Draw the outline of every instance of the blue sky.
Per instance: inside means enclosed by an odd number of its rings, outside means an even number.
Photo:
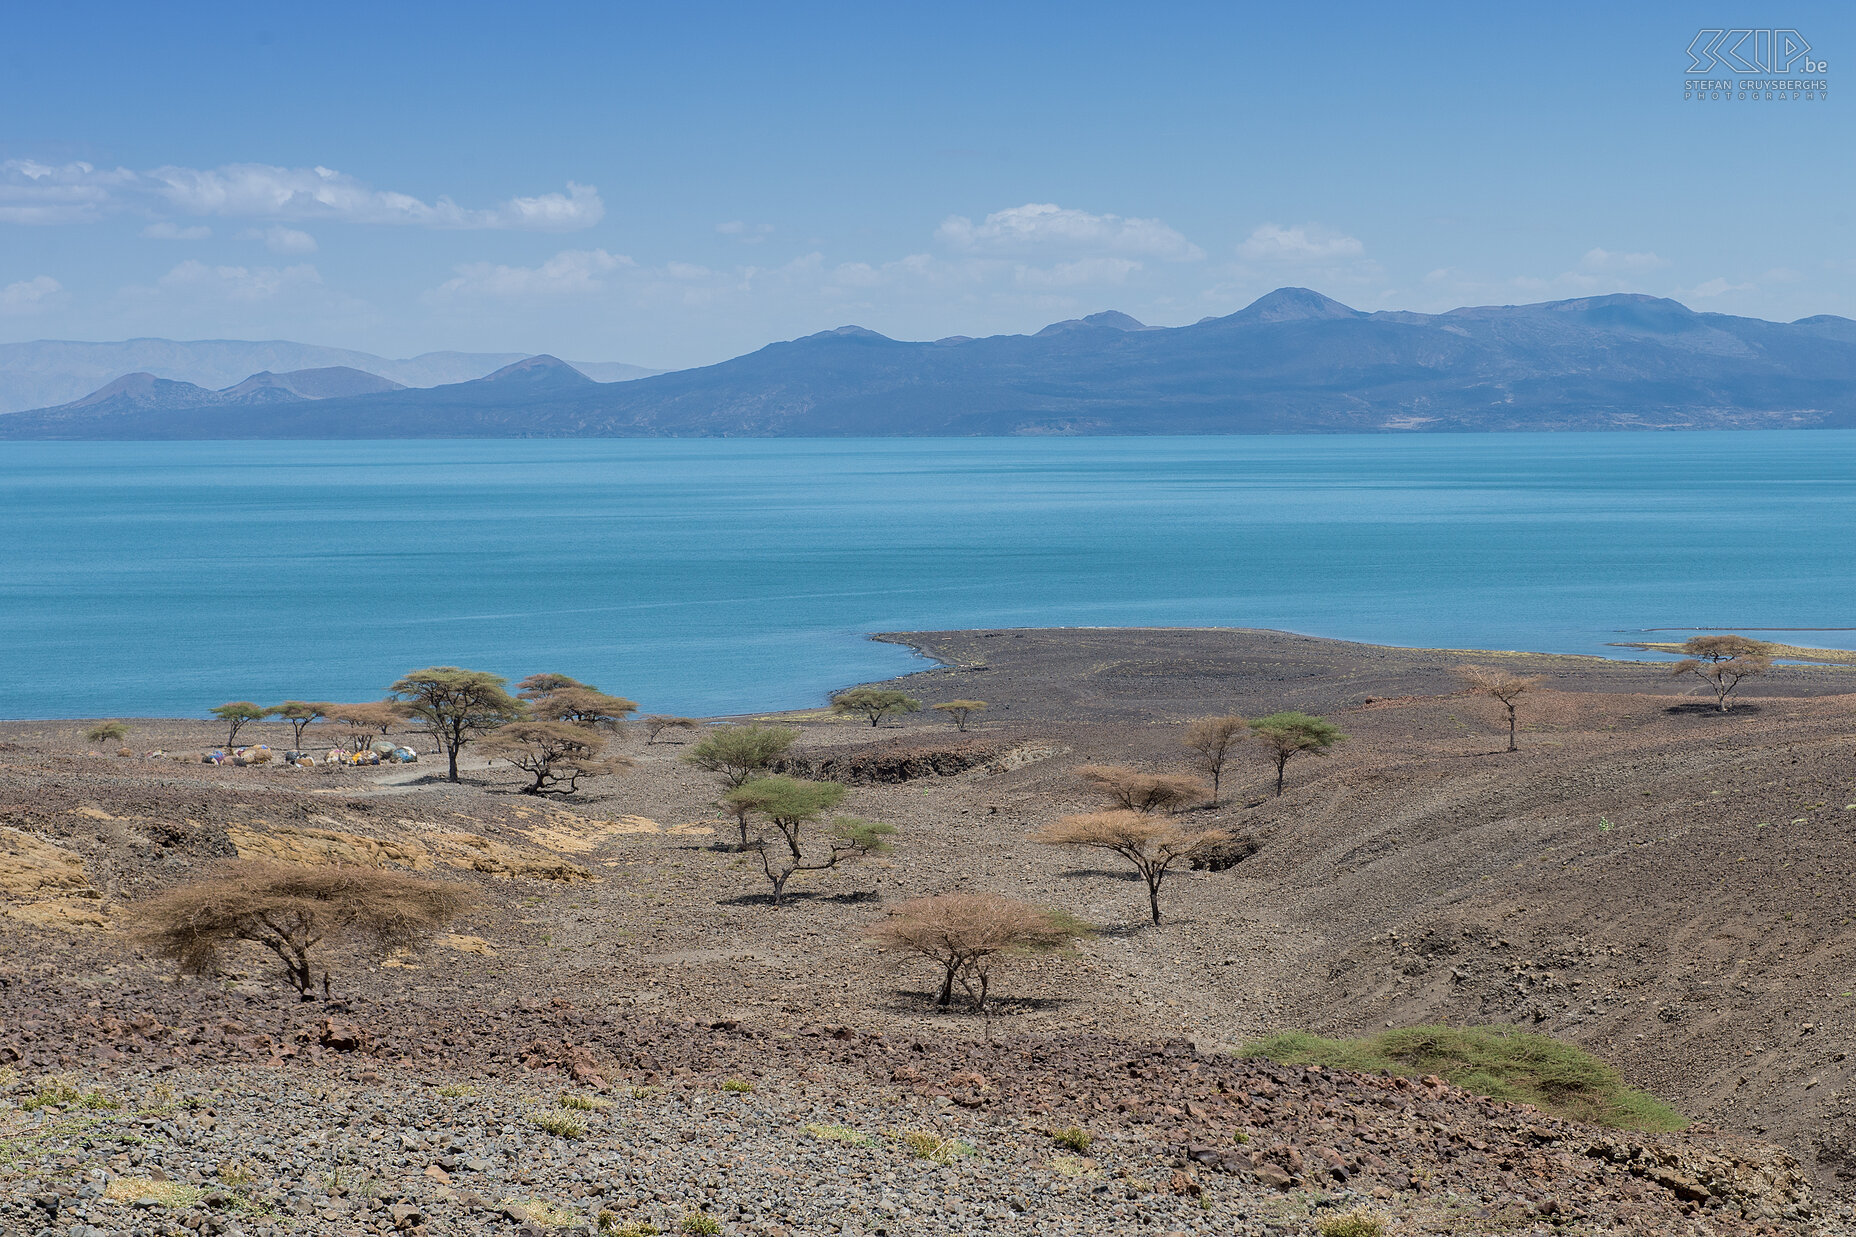
[[[670,368],[707,363],[777,340],[853,322],[905,339],[1020,331],[1108,307],[1169,326],[1233,311],[1274,286],[1304,284],[1363,308],[1441,309],[1632,290],[1676,297],[1696,308],[1775,318],[1856,313],[1850,109],[1840,89],[1856,42],[1856,9],[1834,5],[1736,3],[1728,12],[1677,6],[1106,5],[877,5],[81,4],[15,6],[8,16],[0,104],[0,338],[287,338],[399,355],[434,349],[528,350]],[[1825,100],[1684,101],[1686,50],[1702,25],[1795,28],[1833,86]]]

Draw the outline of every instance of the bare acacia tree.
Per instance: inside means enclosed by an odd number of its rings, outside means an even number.
[[[1122,809],[1139,812],[1171,811],[1205,801],[1212,796],[1210,788],[1196,779],[1182,775],[1151,773],[1120,765],[1084,765],[1074,768],[1076,775],[1094,790]]]
[[[647,715],[639,720],[646,733],[646,745],[654,744],[664,732],[671,730],[683,730],[688,731],[697,729],[701,724],[698,719],[673,715]]]
[[[412,944],[450,921],[473,901],[470,890],[459,884],[359,866],[319,866],[236,860],[220,865],[206,879],[170,890],[144,903],[137,909],[138,937],[151,952],[174,961],[185,974],[213,974],[226,947],[240,941],[255,943],[273,953],[302,1000],[312,1000],[312,950],[337,941],[381,953]],[[326,997],[329,977],[324,969],[323,986]]]
[[[364,751],[375,737],[383,736],[406,717],[398,702],[380,701],[351,704],[331,704],[324,706],[328,717],[344,729],[344,741],[349,751]]]
[[[966,731],[972,715],[985,711],[988,706],[984,701],[964,699],[958,699],[934,704],[933,708],[948,715],[955,724],[958,731]]]
[[[941,968],[941,984],[934,1004],[942,1009],[951,1005],[956,983],[963,989],[976,1011],[986,1007],[993,967],[1001,956],[1056,949],[1087,930],[1072,917],[995,894],[955,893],[912,899],[899,905],[888,920],[872,929],[868,937],[880,947],[905,951],[930,960]]]
[[[1219,801],[1222,772],[1233,749],[1250,737],[1249,723],[1241,716],[1229,715],[1202,718],[1189,722],[1181,742],[1190,752],[1199,769],[1211,782],[1211,803],[1215,808]]]
[[[520,793],[535,795],[567,795],[575,792],[579,778],[613,775],[633,767],[628,757],[601,755],[607,742],[605,735],[591,727],[556,721],[527,721],[510,723],[492,733],[482,744],[482,749],[493,758],[501,758],[534,778]]]
[[[1159,896],[1163,881],[1173,866],[1232,838],[1223,830],[1188,831],[1173,821],[1136,811],[1124,809],[1068,816],[1044,827],[1034,835],[1034,839],[1048,844],[1096,849],[1116,854],[1131,863],[1147,885],[1152,923],[1161,923]]]
[[[1518,751],[1516,740],[1516,708],[1518,699],[1543,681],[1542,676],[1523,676],[1499,668],[1474,665],[1462,665],[1455,668],[1455,674],[1471,692],[1487,696],[1498,701],[1506,707],[1508,719],[1508,752]]]
[[[1724,713],[1729,710],[1729,698],[1744,679],[1766,674],[1772,666],[1771,646],[1743,635],[1693,636],[1681,646],[1687,658],[1668,667],[1671,677],[1693,674],[1701,679],[1716,696],[1719,710]]]

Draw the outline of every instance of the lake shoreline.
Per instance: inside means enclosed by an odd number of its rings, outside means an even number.
[[[1439,692],[1456,690],[1449,668],[1471,662],[1492,664],[1579,690],[1624,690],[1664,694],[1672,691],[1667,675],[1654,668],[1670,664],[1648,658],[1607,657],[1593,654],[1384,645],[1265,628],[1065,626],[871,632],[865,639],[908,649],[933,665],[898,676],[843,684],[838,691],[857,686],[892,686],[911,691],[926,691],[954,683],[959,676],[991,673],[979,651],[989,640],[1031,640],[1037,663],[1070,674],[1085,649],[1097,654],[1123,644],[1126,655],[1151,660],[1155,652],[1175,657],[1183,670],[1206,657],[1263,658],[1353,679],[1395,666],[1394,678],[1414,673],[1433,683]],[[1783,661],[1766,680],[1751,680],[1741,693],[1746,697],[1836,694],[1856,689],[1856,682],[1843,681],[1856,657],[1843,651],[1783,646],[1788,659],[1805,652],[1823,654],[1823,661]],[[182,717],[89,715],[84,717],[0,718],[0,737],[15,728],[72,726],[104,720],[122,720],[133,728],[219,727],[220,723]],[[704,715],[707,723],[820,714],[827,700],[790,707]],[[259,723],[247,732],[277,748],[271,729],[286,730],[285,723]],[[1619,645],[1659,654],[1666,650],[1646,645]]]

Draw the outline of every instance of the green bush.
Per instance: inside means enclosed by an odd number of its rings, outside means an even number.
[[[722,1230],[718,1220],[700,1212],[692,1211],[684,1216],[679,1227],[682,1232],[697,1237],[720,1234]]]
[[[1086,1154],[1093,1141],[1093,1136],[1089,1131],[1079,1126],[1072,1126],[1050,1131],[1050,1135],[1057,1144],[1080,1154]]]
[[[1461,1088],[1494,1099],[1527,1103],[1563,1118],[1618,1128],[1664,1131],[1686,1128],[1688,1119],[1659,1099],[1627,1087],[1616,1070],[1580,1048],[1512,1027],[1464,1027],[1425,1026],[1392,1030],[1360,1038],[1328,1038],[1297,1031],[1280,1032],[1245,1045],[1242,1056],[1267,1058],[1287,1064],[1318,1065],[1367,1073],[1383,1070],[1400,1076],[1436,1075]]]

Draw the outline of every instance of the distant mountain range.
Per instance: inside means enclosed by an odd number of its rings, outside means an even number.
[[[532,354],[437,352],[396,360],[361,352],[282,341],[179,341],[147,338],[116,342],[40,341],[0,345],[0,413],[65,404],[90,394],[123,376],[140,373],[217,390],[263,372],[284,373],[333,368],[353,369],[411,387],[426,387],[480,378]],[[575,362],[580,371],[600,381],[621,381],[662,372],[616,362]]]
[[[311,399],[277,396],[318,382],[332,392],[358,379],[272,374],[219,391],[164,389],[140,379],[62,406],[0,416],[0,438],[69,438],[1070,435],[1808,427],[1856,425],[1856,320],[1820,316],[1786,324],[1692,311],[1671,299],[1618,295],[1518,306],[1467,308],[1440,314],[1358,311],[1307,289],[1285,287],[1234,314],[1179,328],[1153,328],[1115,311],[1054,324],[1033,335],[903,342],[852,326],[773,345],[720,364],[617,383],[600,382],[554,357],[530,357],[477,379],[421,389],[348,389]]]

